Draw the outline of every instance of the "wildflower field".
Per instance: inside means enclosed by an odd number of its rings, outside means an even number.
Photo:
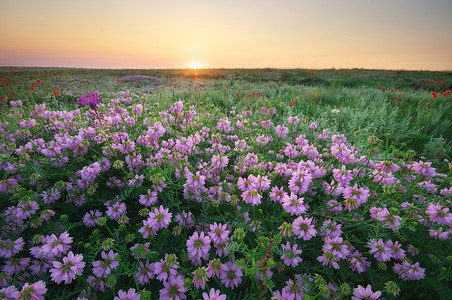
[[[452,72],[421,72],[370,70],[237,70],[127,70],[0,69],[0,299],[423,299],[452,299],[452,164]]]

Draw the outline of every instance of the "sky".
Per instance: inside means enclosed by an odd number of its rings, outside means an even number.
[[[79,0],[73,1],[57,0],[0,0],[0,66],[20,66],[151,69],[156,68],[188,68],[196,64],[203,68],[307,68],[311,69],[342,68],[401,69],[410,70],[452,70],[452,0],[255,0],[189,0],[108,0]]]

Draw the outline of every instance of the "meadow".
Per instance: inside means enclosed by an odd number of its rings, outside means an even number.
[[[114,70],[3,68],[0,72],[0,201],[2,230],[0,236],[0,299],[258,299],[450,299],[452,295],[452,216],[451,212],[452,174],[452,72],[365,70],[278,70],[274,69]]]

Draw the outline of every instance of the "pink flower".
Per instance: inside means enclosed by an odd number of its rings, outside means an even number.
[[[372,241],[368,242],[368,244],[371,249],[369,252],[370,254],[374,254],[374,257],[379,261],[384,262],[388,261],[393,257],[392,254],[393,254],[391,248],[388,247],[382,240],[382,239],[377,240],[379,241]]]
[[[84,215],[83,222],[87,227],[93,227],[97,225],[97,222],[102,215],[102,213],[101,212],[97,210],[93,212],[92,210],[89,212],[88,212]]]
[[[312,176],[309,171],[305,170],[301,170],[292,174],[292,176],[290,180],[289,181],[289,188],[291,192],[300,195],[304,194],[308,189],[312,181]]]
[[[227,300],[226,295],[222,294],[220,296],[220,291],[212,288],[211,287],[210,292],[208,295],[205,291],[202,295],[203,296],[203,300]]]
[[[184,277],[181,275],[176,275],[178,276],[174,276],[170,277],[168,281],[164,281],[163,284],[164,284],[164,288],[160,290],[160,299],[186,299],[186,297],[185,293],[187,289],[184,285]]]
[[[427,206],[426,212],[429,216],[430,221],[435,222],[439,224],[444,224],[448,225],[452,224],[452,213],[448,213],[449,209],[450,208],[444,207],[444,208],[439,204],[437,204],[429,203],[428,208]]]
[[[44,282],[42,280],[30,285],[29,283],[25,283],[22,288],[19,299],[25,299],[42,300],[44,299],[43,295],[47,292],[46,286]]]
[[[295,215],[299,215],[306,212],[307,210],[306,206],[303,203],[304,197],[298,198],[296,194],[292,193],[290,197],[286,195],[283,199],[283,203],[282,205],[284,210],[290,214],[291,216]]]
[[[118,291],[118,296],[114,297],[114,300],[140,300],[141,298],[139,294],[137,294],[134,288],[130,288],[127,293],[125,291],[121,290]]]
[[[405,261],[401,264],[395,264],[393,268],[395,272],[399,275],[399,278],[405,280],[403,281],[418,280],[423,279],[425,276],[425,269],[419,267],[419,262],[414,263],[416,264],[411,264],[407,261]]]
[[[141,204],[147,207],[148,207],[155,204],[157,201],[158,200],[156,191],[151,192],[150,189],[148,189],[147,194],[141,195],[140,194],[139,203]]]
[[[108,254],[108,255],[103,251],[101,254],[103,261],[94,261],[92,264],[94,268],[93,269],[93,273],[98,277],[102,277],[107,278],[110,273],[111,275],[111,270],[115,269],[119,266],[119,262],[115,260],[115,257],[119,254],[112,251],[114,250],[110,250]]]
[[[158,262],[154,263],[154,274],[157,276],[156,279],[161,281],[165,281],[172,277],[176,276],[177,274],[178,265],[175,263],[171,265],[167,262],[168,256],[170,255],[166,254],[165,255],[165,260],[161,259],[160,262]]]
[[[230,261],[225,264],[223,269],[220,275],[222,285],[223,284],[228,288],[234,289],[236,287],[242,282],[242,278],[243,273],[241,269],[234,265],[232,261]]]
[[[318,257],[317,260],[323,264],[325,266],[330,266],[336,269],[339,269],[339,266],[337,262],[338,258],[333,252],[327,251],[324,250],[324,254],[323,255]]]
[[[160,205],[159,209],[155,209],[154,212],[149,213],[148,224],[156,230],[162,229],[167,227],[171,221],[171,219],[172,213],[169,213],[169,209],[164,209],[162,205]]]
[[[216,222],[212,225],[210,225],[210,231],[208,234],[212,241],[216,244],[220,244],[225,242],[228,240],[228,236],[230,232],[230,231],[226,229],[228,225],[225,224],[220,224],[222,223],[217,224]]]
[[[44,256],[51,257],[55,256],[57,257],[61,257],[61,255],[66,253],[70,248],[70,244],[72,243],[73,239],[73,238],[69,236],[69,235],[66,230],[58,238],[53,234],[49,237],[47,239],[47,243],[42,246],[40,250],[40,251]]]
[[[374,293],[373,294],[371,285],[368,285],[367,288],[365,288],[360,285],[358,285],[358,287],[353,289],[354,295],[353,297],[352,295],[352,300],[368,299],[369,300],[377,299],[381,296],[382,292],[378,291]]]
[[[147,259],[144,265],[140,260],[136,275],[138,283],[142,285],[144,285],[150,282],[150,280],[155,278],[154,274],[155,266],[152,262],[151,265]]]
[[[201,234],[198,234],[198,232],[194,232],[194,234],[190,237],[189,238],[186,243],[188,253],[191,258],[195,258],[199,259],[202,258],[206,260],[207,260],[209,256],[210,244],[210,238],[203,233],[205,232],[201,232]]]
[[[250,189],[252,190],[247,190],[243,192],[241,196],[246,203],[253,205],[259,205],[261,202],[262,195],[260,195],[258,191],[255,189]]]
[[[416,173],[424,175],[427,177],[434,177],[436,174],[436,169],[432,167],[431,168],[432,162],[428,162],[418,161],[420,162],[415,162],[409,166],[410,169]]]
[[[296,219],[295,219],[292,225],[293,227],[293,232],[296,236],[298,239],[303,238],[304,241],[309,240],[317,234],[317,232],[315,229],[313,223],[312,225],[313,218],[304,218],[300,216]]]
[[[347,260],[350,264],[350,268],[354,271],[360,273],[365,272],[365,268],[371,265],[371,263],[367,261],[368,260],[364,257],[362,257],[362,254],[357,251],[356,251],[353,253],[350,252],[348,257]]]
[[[288,133],[289,132],[288,128],[283,125],[277,125],[275,129],[276,134],[280,137],[285,137]]]
[[[281,257],[285,265],[295,267],[302,261],[302,259],[297,255],[302,253],[302,250],[298,250],[297,247],[298,245],[296,244],[292,247],[288,241],[286,245],[282,245],[283,250],[283,254]]]
[[[50,275],[53,281],[59,284],[63,281],[67,284],[71,283],[73,279],[75,279],[76,275],[81,275],[83,271],[85,264],[82,260],[84,256],[80,254],[74,255],[71,250],[68,254],[68,256],[63,258],[63,263],[56,261],[53,262],[53,267],[50,271],[51,275]]]
[[[3,241],[0,237],[0,246],[1,244],[0,253],[0,257],[8,258],[13,257],[22,250],[25,243],[24,242],[22,237],[17,238],[14,242],[8,239]]]

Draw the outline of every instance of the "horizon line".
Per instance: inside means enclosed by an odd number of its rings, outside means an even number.
[[[267,69],[274,70],[368,70],[391,71],[417,71],[440,72],[452,72],[452,69],[398,69],[376,68],[369,68],[355,67],[347,68],[339,67],[319,68],[283,67],[257,67],[253,68],[247,67],[202,67],[200,68],[196,68],[196,70],[261,70]],[[28,68],[33,68],[37,69],[41,68],[48,69],[54,69],[93,70],[193,70],[195,69],[189,67],[185,68],[107,68],[85,67],[74,67],[52,66],[0,66],[0,69]]]

